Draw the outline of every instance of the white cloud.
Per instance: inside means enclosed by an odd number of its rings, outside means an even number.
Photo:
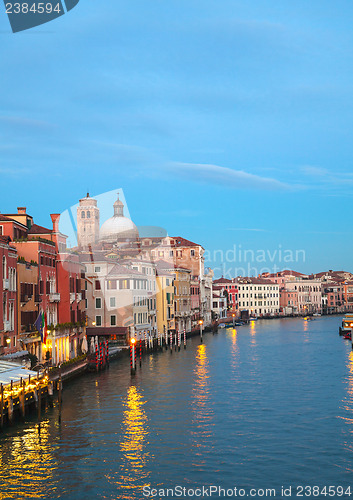
[[[209,164],[204,164],[182,163],[173,162],[167,166],[167,169],[185,177],[194,180],[202,182],[209,182],[214,183],[232,188],[241,189],[281,190],[289,190],[298,187],[283,182],[273,178],[264,177],[246,172],[241,170],[234,170],[230,168]]]

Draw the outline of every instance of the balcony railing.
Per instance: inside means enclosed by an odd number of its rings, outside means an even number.
[[[50,293],[49,296],[49,301],[52,302],[59,302],[60,300],[60,293],[54,292],[56,293]]]
[[[9,290],[9,279],[4,278],[3,281],[3,290]]]
[[[10,331],[11,326],[10,325],[10,321],[4,321],[4,331],[6,332]]]

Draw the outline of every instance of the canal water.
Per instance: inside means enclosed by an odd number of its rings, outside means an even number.
[[[220,330],[216,335],[206,334],[202,345],[197,337],[188,341],[187,349],[171,353],[166,351],[145,357],[134,379],[130,375],[128,358],[112,363],[108,371],[98,374],[90,374],[67,384],[64,390],[62,422],[58,423],[57,407],[46,413],[39,432],[35,420],[16,426],[1,436],[0,462],[1,466],[0,499],[44,498],[83,499],[142,499],[150,490],[142,487],[163,489],[179,486],[189,489],[210,485],[231,488],[275,488],[279,499],[282,486],[349,486],[353,481],[353,358],[350,343],[337,335],[341,317],[334,316],[307,322],[302,319],[263,320],[235,329]],[[163,498],[162,491],[154,498]],[[326,498],[323,493],[315,498]]]

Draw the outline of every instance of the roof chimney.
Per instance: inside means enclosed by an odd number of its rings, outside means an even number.
[[[59,231],[59,224],[60,214],[50,214],[51,219],[53,224],[53,232],[58,233]]]
[[[26,214],[26,207],[17,207],[18,213],[19,214]]]

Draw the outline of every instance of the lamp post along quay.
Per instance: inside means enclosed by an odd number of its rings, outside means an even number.
[[[203,320],[201,320],[203,319],[199,320],[200,330],[200,341],[202,344],[203,340],[203,335],[202,337],[203,329]]]
[[[131,375],[135,375],[136,371],[136,350],[135,348],[136,340],[135,338],[131,338],[130,354],[131,368]]]

